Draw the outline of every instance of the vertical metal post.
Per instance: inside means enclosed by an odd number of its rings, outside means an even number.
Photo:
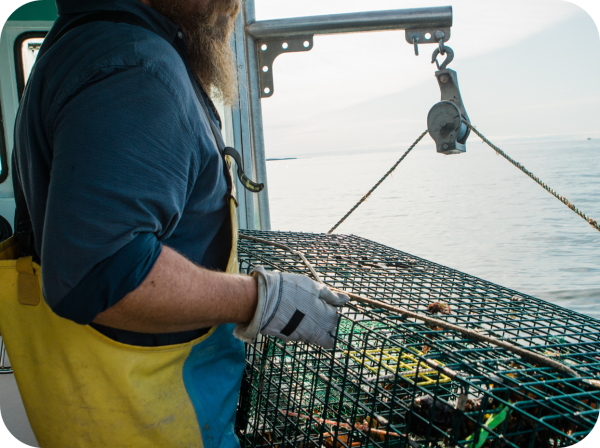
[[[236,20],[233,43],[236,59],[238,83],[238,102],[237,107],[232,110],[234,145],[240,152],[242,156],[244,171],[249,174],[254,172],[252,150],[250,124],[249,96],[247,84],[245,47],[244,40],[244,22],[240,13]],[[253,230],[256,229],[254,203],[254,194],[248,191],[244,188],[236,177],[236,185],[240,207],[238,210],[240,228]]]
[[[260,228],[262,230],[270,230],[271,228],[266,167],[261,103],[260,92],[260,82],[258,74],[258,67],[256,42],[254,38],[245,32],[245,27],[255,21],[255,13],[254,0],[247,0],[243,5],[244,31],[244,41],[246,52],[246,64],[248,80],[248,95],[250,107],[250,120],[252,133],[254,174],[257,182],[266,184],[264,190],[258,194],[258,209]]]

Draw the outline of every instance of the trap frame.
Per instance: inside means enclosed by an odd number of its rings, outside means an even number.
[[[334,349],[327,350],[301,343],[287,343],[265,336],[247,347],[247,363],[238,413],[237,429],[243,447],[457,447],[473,448],[508,447],[551,448],[569,446],[583,439],[593,428],[599,416],[600,390],[568,375],[524,359],[507,350],[382,309],[352,301],[342,312]],[[377,243],[355,236],[242,230],[241,234],[282,244],[302,253],[327,285],[427,315],[518,345],[566,364],[584,378],[600,378],[600,321]],[[239,243],[240,271],[247,272],[259,264],[273,270],[311,275],[309,269],[296,253],[242,238]]]

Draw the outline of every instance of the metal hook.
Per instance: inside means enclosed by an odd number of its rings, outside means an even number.
[[[436,48],[433,53],[432,58],[432,63],[434,63],[435,62],[439,70],[443,70],[447,68],[448,64],[452,61],[454,57],[454,53],[452,49],[450,47],[446,46],[445,45],[444,49],[447,56],[443,63],[440,65],[437,60],[437,56],[441,53],[439,48]]]

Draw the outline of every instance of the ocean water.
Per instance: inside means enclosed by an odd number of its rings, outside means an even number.
[[[392,175],[335,232],[342,234],[355,234],[588,315],[600,320],[600,233],[472,134],[465,154],[449,156],[437,154],[428,137],[403,161]],[[317,156],[267,162],[272,230],[297,231],[320,233],[326,232],[378,181],[407,148],[399,146],[398,150],[358,154]],[[590,216],[600,221],[600,140],[595,140],[544,142],[502,142],[501,148]]]

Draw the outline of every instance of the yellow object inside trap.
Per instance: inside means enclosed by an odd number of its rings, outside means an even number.
[[[422,355],[424,354],[415,350],[415,354],[406,352],[406,349],[396,348],[391,348],[386,350],[376,349],[361,351],[344,352],[344,354],[348,354],[353,360],[362,365],[371,372],[377,375],[381,373],[382,368],[412,383],[415,383],[408,378],[413,378],[417,377],[422,380],[416,384],[422,386],[426,386],[433,385],[437,383],[446,383],[451,382],[451,378],[442,373],[430,368],[418,360],[417,355]],[[432,360],[436,365],[443,366],[438,361]]]

